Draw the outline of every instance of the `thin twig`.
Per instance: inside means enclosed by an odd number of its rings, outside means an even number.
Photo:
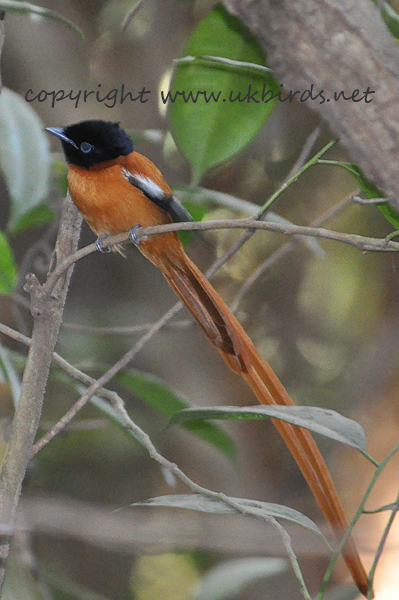
[[[53,352],[53,361],[66,372],[68,376],[88,386],[96,383],[96,380],[68,362],[56,352]],[[29,347],[32,342],[31,338],[25,336],[19,332],[1,323],[0,324],[0,332],[15,340]],[[106,389],[108,388],[101,387],[96,391],[96,395],[102,396],[106,398],[114,405],[118,398],[121,399],[116,392]]]
[[[379,252],[399,252],[399,242],[395,242],[382,238],[377,238],[332,231],[324,228],[294,225],[265,221],[257,221],[250,218],[241,219],[195,222],[173,223],[148,227],[143,227],[137,230],[136,236],[139,241],[144,240],[150,236],[173,232],[190,231],[201,231],[223,229],[233,229],[264,230],[285,235],[300,236],[306,236],[331,240],[351,245],[362,251]],[[93,243],[81,249],[66,259],[54,270],[46,285],[49,294],[59,278],[66,269],[77,261],[96,251],[96,245]],[[103,243],[105,248],[129,242],[129,233],[106,237]]]
[[[287,184],[294,176],[300,172],[302,168],[305,164],[308,159],[309,155],[322,132],[323,128],[322,126],[317,126],[309,136],[308,136],[300,153],[292,168],[283,182]]]
[[[264,215],[265,213],[281,194],[305,172],[317,163],[320,158],[336,143],[336,140],[331,140],[311,158],[299,168],[295,165],[291,172],[280,187],[274,192],[263,206],[260,211],[258,218]],[[308,142],[313,144],[319,134],[318,127],[309,137],[304,148],[305,151],[309,149]],[[297,163],[299,166],[300,162],[307,156],[302,151]]]
[[[260,512],[238,503],[232,498],[220,493],[212,491],[197,484],[188,477],[176,464],[171,462],[158,452],[147,433],[138,427],[131,419],[127,412],[122,400],[119,401],[118,406],[114,405],[121,417],[126,428],[132,432],[134,436],[147,450],[151,458],[157,462],[164,469],[169,470],[172,474],[186,485],[191,491],[216,500],[221,501],[234,508],[238,513],[254,517],[270,523],[279,531],[295,574],[300,582],[302,591],[307,589],[303,579],[295,554],[292,548],[290,537],[283,527],[273,518],[260,514]],[[310,596],[305,596],[306,600],[310,600]]]
[[[259,279],[268,271],[280,260],[290,253],[299,244],[299,240],[295,239],[285,243],[276,250],[249,275],[246,280],[237,293],[230,305],[230,308],[234,314],[237,310],[244,297]]]
[[[298,158],[293,167],[285,179],[282,185],[277,191],[264,205],[261,210],[257,206],[257,214],[252,216],[257,220],[264,219],[266,211],[268,211],[272,203],[284,190],[288,185],[294,181],[294,175],[298,175],[304,166],[309,154],[321,131],[320,127],[317,127],[310,135],[307,139],[303,148]],[[210,275],[212,275],[218,270],[233,256],[242,248],[249,239],[254,235],[255,231],[249,229],[248,231],[244,232],[236,242],[215,262],[210,271]]]
[[[357,510],[355,515],[350,523],[346,532],[331,559],[316,600],[322,600],[325,591],[330,580],[331,574],[346,542],[359,519],[364,512],[365,506],[368,499],[382,472],[393,457],[399,450],[399,444],[397,444],[379,464]],[[373,596],[373,577],[369,577],[369,589],[368,600],[372,600]]]
[[[52,292],[59,278],[64,272],[67,269],[73,264],[74,264],[83,258],[89,255],[97,250],[95,242],[82,248],[72,254],[54,269],[48,278],[45,285],[47,293],[50,295]]]
[[[373,563],[369,573],[369,578],[372,582],[374,579],[376,569],[387,539],[394,520],[397,515],[399,511],[399,492],[388,520],[387,524],[384,529],[381,539],[374,557]]]
[[[230,306],[231,310],[235,312],[244,297],[259,278],[263,276],[276,262],[288,254],[298,245],[299,241],[297,238],[284,244],[253,271],[239,290]],[[351,195],[336,205],[327,210],[324,214],[313,222],[311,226],[319,226],[335,216],[345,208],[352,202],[352,195]]]
[[[105,327],[99,327],[89,326],[72,323],[63,323],[63,329],[83,333],[87,333],[93,335],[103,336],[114,335],[128,336],[147,331],[152,328],[153,323],[144,324],[135,326]],[[164,326],[166,327],[179,329],[186,328],[194,322],[188,318],[183,320],[175,321]]]
[[[210,55],[206,55],[194,56],[188,55],[181,58],[174,59],[175,64],[180,64],[189,63],[198,60],[202,60],[214,62],[222,64],[229,66],[241,68],[246,69],[252,69],[262,73],[270,75],[273,71],[268,67],[254,63],[230,59],[223,57],[214,56]]]
[[[27,334],[31,327],[31,316],[30,312],[31,304],[28,299],[19,294],[23,288],[26,276],[29,272],[33,271],[37,273],[40,270],[44,276],[48,271],[52,253],[54,249],[54,239],[56,238],[59,225],[59,214],[57,218],[45,232],[40,239],[33,243],[24,256],[19,266],[15,290],[13,294],[14,299],[18,298],[18,302],[12,304],[12,312],[14,321],[18,324],[18,329],[24,333]],[[42,255],[44,259],[43,263],[39,266],[37,258]],[[26,312],[20,311],[22,306],[29,312],[29,321],[26,317]],[[36,269],[32,269],[35,262]],[[52,240],[52,245],[49,244]]]
[[[362,251],[379,252],[397,252],[399,248],[399,243],[390,241],[385,238],[377,238],[328,230],[324,228],[283,224],[279,223],[260,221],[245,218],[241,219],[198,222],[173,223],[142,228],[137,230],[136,235],[138,240],[144,240],[151,236],[165,233],[183,231],[201,231],[221,229],[253,229],[269,231],[285,235],[299,236],[307,236],[331,240],[351,245]],[[128,242],[128,234],[121,234],[107,238],[104,242],[105,247]],[[93,245],[86,247],[88,254],[94,250]],[[74,260],[67,260],[64,265],[68,266]],[[60,272],[64,266],[60,265]]]
[[[291,538],[286,530],[275,518],[261,513],[257,510],[249,507],[243,507],[235,499],[225,495],[226,494],[219,493],[218,495],[220,499],[229,506],[233,508],[238,512],[242,514],[260,519],[270,524],[277,530],[280,535],[295,575],[299,584],[301,593],[306,600],[311,600],[311,598],[304,579],[296,556],[292,546]]]
[[[129,25],[141,8],[144,1],[145,0],[139,0],[134,7],[127,12],[121,26],[121,29],[124,33],[126,31]]]
[[[40,450],[65,428],[68,424],[98,390],[112,379],[117,373],[128,365],[142,348],[154,335],[158,331],[162,328],[164,324],[177,313],[183,305],[179,302],[166,312],[140,339],[131,349],[97,380],[92,384],[75,404],[71,408],[35,445],[33,449],[33,456]]]

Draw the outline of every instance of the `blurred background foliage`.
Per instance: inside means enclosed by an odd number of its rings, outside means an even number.
[[[65,22],[10,12],[6,16],[6,39],[2,60],[3,91],[0,100],[0,183],[1,321],[29,336],[32,324],[22,288],[25,274],[33,270],[43,278],[55,236],[59,206],[65,190],[66,169],[57,143],[43,135],[43,126],[60,126],[95,117],[119,122],[131,133],[137,150],[153,159],[172,187],[184,189],[190,198],[190,183],[244,200],[252,205],[219,204],[218,197],[192,195],[190,207],[197,218],[234,218],[263,205],[290,172],[310,134],[321,125],[309,102],[241,103],[191,103],[165,106],[161,98],[177,68],[171,90],[245,90],[266,85],[275,91],[282,89],[267,73],[201,61],[175,64],[173,60],[185,55],[222,55],[235,60],[264,64],[263,52],[237,22],[211,0],[147,0],[141,3],[130,0],[49,0],[41,5],[65,17],[85,34],[83,38]],[[113,517],[111,510],[155,496],[186,491],[180,483],[172,486],[144,451],[124,430],[89,405],[72,425],[33,460],[24,488],[23,509],[29,532],[19,537],[9,578],[9,597],[174,599],[193,598],[192,589],[202,573],[221,560],[254,555],[285,555],[267,529],[257,538],[246,521],[130,508]],[[393,254],[366,254],[335,242],[320,241],[317,253],[301,242],[261,276],[239,303],[238,314],[246,329],[298,403],[330,407],[361,422],[368,433],[371,453],[381,459],[389,445],[383,416],[397,388],[398,338],[398,257]],[[280,502],[320,519],[303,479],[270,423],[224,423],[228,436],[215,429],[199,437],[179,427],[166,428],[171,407],[182,401],[197,406],[254,404],[254,397],[228,369],[195,326],[165,328],[139,354],[131,371],[114,383],[134,420],[148,432],[159,449],[200,484],[237,496]],[[161,276],[136,250],[129,248],[126,261],[118,255],[92,255],[75,265],[58,351],[69,361],[92,374],[99,374],[137,341],[139,333],[100,335],[87,327],[129,327],[155,322],[176,300]],[[359,181],[344,169],[324,164],[311,167],[271,207],[275,213],[298,224],[309,224],[359,189]],[[232,301],[251,273],[287,240],[276,234],[259,232],[215,275],[213,282],[227,302]],[[349,511],[354,511],[371,474],[370,467],[350,450],[336,452],[336,445],[322,441]],[[2,336],[2,443],[4,447],[26,349]],[[350,204],[326,224],[333,229],[373,236],[387,236],[393,227],[376,208]],[[191,235],[186,248],[203,271],[239,237],[236,230]],[[70,406],[80,391],[54,369],[46,395],[42,431],[51,426]],[[300,598],[293,574],[276,570],[269,582],[255,581],[238,598]],[[293,540],[305,573],[315,590],[327,558],[298,530]],[[312,154],[334,137],[323,124]],[[21,572],[21,556],[36,566],[37,580]],[[397,435],[398,412],[389,408],[390,440]],[[326,156],[337,161],[350,160],[338,143]],[[51,101],[61,89],[74,97],[82,89],[80,100]],[[119,101],[121,87],[146,101]],[[94,93],[83,100],[83,90],[98,92],[103,99],[110,90],[119,91],[99,103]],[[81,244],[93,242],[93,235],[84,224]],[[163,571],[175,573],[169,592]],[[386,486],[382,493],[385,503],[394,500]],[[232,461],[231,438],[236,450]]]

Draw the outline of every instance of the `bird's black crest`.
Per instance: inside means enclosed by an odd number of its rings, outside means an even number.
[[[68,163],[87,168],[89,168],[97,164],[115,159],[121,156],[127,155],[133,151],[133,142],[125,131],[120,127],[118,123],[100,120],[89,120],[68,126],[62,129],[50,128],[47,130],[61,139],[62,144],[65,156]]]

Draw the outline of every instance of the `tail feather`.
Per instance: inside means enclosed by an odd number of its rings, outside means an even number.
[[[228,309],[223,301],[199,269],[186,256],[184,261],[173,261],[167,256],[162,261],[160,267],[169,284],[195,318],[202,329],[212,344],[216,346],[229,366],[235,372],[241,374],[248,371],[251,367],[246,347],[240,329],[244,332],[236,319]]]
[[[348,525],[343,508],[331,477],[323,458],[311,434],[308,430],[297,427],[276,419],[271,419],[298,465],[313,494],[315,499],[336,537],[339,542],[346,532]],[[357,551],[354,541],[350,535],[342,551],[343,557],[360,592],[366,597],[368,592],[368,578]],[[254,369],[252,373],[243,376],[261,404],[276,404],[293,405],[292,401],[277,402],[264,385],[263,377],[259,376],[258,371]],[[267,370],[271,369],[268,364],[264,361]],[[262,375],[265,375],[265,368],[262,368]]]
[[[162,271],[168,282],[198,322],[210,341],[215,345],[230,368],[235,372],[243,376],[261,405],[293,405],[291,398],[267,362],[261,356],[240,324],[202,273],[184,253],[172,257],[165,254],[156,264]],[[310,432],[273,418],[274,424],[297,463],[319,506],[338,540],[342,538],[348,526],[344,512],[331,477],[323,458]],[[368,579],[353,541],[350,536],[343,549],[343,556],[355,582],[361,593],[366,597],[368,590]]]

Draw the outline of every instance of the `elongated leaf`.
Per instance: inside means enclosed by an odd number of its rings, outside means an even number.
[[[30,105],[18,94],[4,87],[0,96],[0,167],[4,174],[12,201],[9,228],[12,229],[23,215],[39,204],[47,196],[50,168],[49,142],[43,131],[43,124]]]
[[[302,427],[353,447],[366,453],[366,441],[363,428],[356,421],[347,418],[332,410],[317,407],[297,406],[266,406],[234,407],[225,407],[221,406],[201,409],[186,409],[178,412],[171,419],[170,424],[186,422],[187,420],[206,419],[247,420],[275,418]]]
[[[121,371],[116,377],[128,390],[142,399],[145,403],[166,415],[171,415],[180,410],[190,406],[186,398],[181,394],[175,391],[163,380],[152,375],[135,370]],[[230,436],[219,427],[212,423],[206,422],[199,422],[195,423],[185,423],[184,427],[205,441],[223,452],[229,457],[234,458],[235,454],[235,449],[234,444]]]
[[[193,168],[193,181],[196,185],[204,173],[210,168],[226,160],[244,148],[254,137],[272,110],[276,100],[270,97],[281,89],[270,74],[257,72],[250,68],[242,68],[204,60],[179,63],[176,69],[169,98],[175,99],[173,103],[169,102],[173,137]],[[265,61],[264,53],[255,39],[239,20],[229,14],[221,5],[217,5],[199,24],[184,49],[183,55],[198,56],[210,55],[263,65]]]
[[[1,231],[0,234],[0,294],[9,295],[14,291],[16,280],[17,271],[12,252],[6,237]]]
[[[173,391],[164,380],[140,371],[132,369],[119,372],[115,378],[131,392],[141,398],[145,403],[166,415],[170,415],[181,408],[185,408],[190,405],[183,396]],[[211,423],[188,423],[183,425],[186,429],[224,453],[230,458],[235,458],[235,448],[234,443],[230,436],[219,427]],[[107,401],[97,396],[92,396],[91,403],[118,424],[126,428],[123,419],[118,411]],[[70,385],[82,394],[87,390],[82,384],[76,384],[69,376],[59,369],[53,369],[52,374],[55,379]],[[101,370],[107,370],[108,366],[101,365]],[[127,428],[127,432],[135,437],[133,432]]]
[[[0,9],[3,9],[9,12],[13,12],[23,14],[32,14],[56,20],[65,24],[76,32],[84,40],[84,34],[72,21],[55,11],[32,4],[31,3],[17,0],[0,0]]]
[[[201,582],[200,587],[194,597],[194,600],[222,600],[225,598],[231,598],[242,593],[249,584],[260,579],[283,573],[287,568],[287,561],[280,558],[274,558],[254,557],[250,558],[238,559],[227,561],[215,567],[204,576]]]
[[[348,171],[353,175],[363,191],[371,198],[378,198],[382,197],[382,194],[376,186],[369,180],[365,177],[360,168],[356,165],[351,163],[339,161],[327,160],[322,159],[317,162],[324,164],[328,164],[341,167]]]
[[[386,2],[384,8],[383,6],[382,15],[384,20],[387,25],[390,32],[392,36],[399,40],[399,17],[397,12]]]
[[[153,498],[145,502],[131,504],[130,506],[152,506],[187,509],[200,512],[218,514],[237,514],[236,510],[221,500],[216,499],[197,494],[183,494],[181,495],[170,495]],[[290,521],[307,529],[318,535],[328,545],[327,540],[315,523],[307,517],[298,511],[282,505],[271,503],[239,498],[231,498],[236,504],[240,506],[243,510],[250,509],[251,514],[260,518],[270,517],[282,519]]]
[[[365,177],[360,168],[353,164],[336,161],[324,161],[343,167],[353,175],[363,191],[366,193],[369,198],[379,198],[384,197],[384,194],[371,182]],[[376,206],[388,221],[399,231],[399,213],[393,208],[392,208],[388,202],[376,204]]]
[[[399,230],[399,215],[397,211],[387,202],[388,203],[382,203],[377,205],[377,207],[387,220],[394,226],[396,230]]]
[[[398,40],[399,38],[399,16],[397,12],[386,2],[382,2],[380,10],[381,10],[381,14],[392,36]],[[379,0],[373,0],[374,4],[379,6]]]

